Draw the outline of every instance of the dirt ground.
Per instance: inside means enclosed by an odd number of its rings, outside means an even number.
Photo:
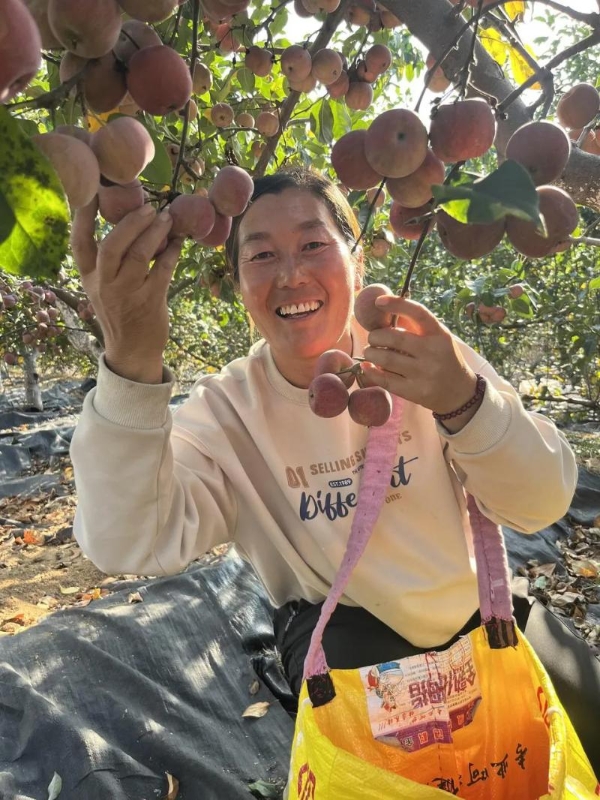
[[[60,487],[36,498],[8,498],[0,500],[0,636],[15,635],[59,609],[84,606],[110,593],[112,583],[124,577],[132,578],[137,576],[107,576],[96,568],[83,554],[72,535],[72,525],[76,502],[73,473],[68,456],[63,456],[51,467],[41,462],[33,471],[59,473]],[[600,642],[600,629],[597,612],[588,620],[588,605],[600,603],[600,517],[591,527],[575,526],[569,538],[559,540],[560,558],[567,568],[567,576],[555,575],[556,564],[529,563],[521,570],[529,579],[533,593],[559,613],[572,618],[576,626],[597,653]],[[600,474],[600,463],[586,451],[586,457],[579,453],[580,463]]]

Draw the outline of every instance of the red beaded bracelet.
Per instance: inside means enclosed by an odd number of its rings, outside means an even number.
[[[431,412],[434,418],[439,421],[447,420],[458,416],[462,414],[470,408],[484,396],[486,385],[486,379],[477,372],[476,377],[477,379],[475,393],[473,397],[465,404],[456,410],[445,414],[439,414],[435,412]]]

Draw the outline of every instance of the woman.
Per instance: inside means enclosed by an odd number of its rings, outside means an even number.
[[[130,214],[98,245],[94,243],[94,208],[77,213],[72,246],[88,293],[105,333],[106,351],[100,363],[97,388],[88,395],[71,447],[79,499],[74,531],[84,551],[103,571],[147,574],[175,573],[217,543],[232,541],[255,568],[276,607],[276,632],[290,684],[298,692],[309,637],[344,552],[364,460],[367,431],[344,415],[322,420],[309,410],[307,392],[319,354],[332,347],[367,357],[366,378],[405,399],[397,462],[386,501],[368,547],[326,632],[325,649],[331,667],[355,667],[447,645],[478,622],[478,596],[465,513],[464,485],[491,519],[528,534],[564,516],[576,487],[576,461],[563,435],[543,415],[526,413],[512,387],[421,304],[393,296],[377,302],[398,316],[398,328],[364,333],[353,320],[353,299],[362,282],[362,259],[351,251],[357,235],[355,217],[341,194],[330,182],[307,170],[297,169],[258,180],[251,204],[233,228],[227,251],[244,304],[263,338],[245,358],[234,361],[219,374],[202,377],[172,419],[168,405],[174,378],[161,362],[168,335],[166,294],[181,244],[175,241],[148,267],[171,224],[167,211],[156,216],[148,207]],[[597,769],[600,751],[593,729],[600,710],[600,670],[586,645],[539,605],[531,606],[525,594],[514,599],[518,620],[549,670]]]

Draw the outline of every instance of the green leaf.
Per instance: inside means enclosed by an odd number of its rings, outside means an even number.
[[[59,796],[62,790],[62,779],[58,773],[54,772],[52,779],[48,787],[48,800],[56,800]]]
[[[170,184],[172,176],[172,165],[162,140],[154,130],[146,126],[155,146],[155,155],[152,161],[146,167],[141,175],[149,182],[155,184],[160,187]]]
[[[333,136],[334,140],[341,138],[344,134],[350,131],[352,127],[352,121],[346,105],[341,99],[330,104],[330,106],[333,116]]]
[[[69,211],[62,186],[51,164],[35,146],[6,108],[0,106],[0,139],[4,145],[0,151],[0,261],[0,268],[12,274],[37,278],[42,277],[52,278],[56,276],[67,253],[68,243]]]
[[[281,796],[281,789],[275,784],[265,782],[265,781],[260,780],[248,785],[249,790],[253,796],[261,798],[270,798],[273,800],[280,800]]]
[[[254,73],[247,68],[243,67],[238,70],[237,77],[241,87],[245,93],[249,93],[253,92],[255,88],[255,77]]]
[[[274,36],[282,33],[287,25],[289,16],[287,9],[284,7],[279,10],[275,16],[269,27],[270,33]]]
[[[497,169],[485,177],[471,181],[467,180],[454,181],[447,185],[434,185],[432,189],[435,200],[443,207],[445,211],[459,221],[465,223],[490,223],[510,215],[532,221],[541,231],[546,229],[539,211],[539,202],[536,189],[528,172],[515,161],[507,160]]]
[[[600,289],[600,276],[593,278],[589,283],[589,289],[591,290],[595,290]]]
[[[325,144],[331,144],[333,140],[333,127],[334,119],[330,101],[325,98],[322,99],[319,111],[319,127],[317,133],[319,140]]]
[[[510,303],[513,310],[522,316],[533,317],[533,310],[531,304],[522,295],[522,297],[511,299]]]

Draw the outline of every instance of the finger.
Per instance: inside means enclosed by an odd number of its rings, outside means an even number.
[[[126,253],[138,238],[153,222],[156,216],[154,208],[147,204],[133,211],[126,215],[99,244],[98,249],[97,267],[105,281],[112,282],[118,273]]]
[[[77,267],[81,275],[87,275],[95,269],[98,249],[95,237],[95,223],[98,206],[97,195],[87,206],[77,209],[73,219],[71,233],[71,246]]]
[[[410,356],[403,355],[394,350],[374,347],[367,347],[364,351],[364,358],[372,364],[382,369],[392,373],[406,377],[415,374],[416,359]]]
[[[148,280],[156,286],[159,292],[161,288],[166,291],[178,262],[184,241],[183,237],[170,240],[166,248],[155,261],[150,273]]]
[[[402,297],[382,295],[376,299],[375,304],[378,308],[397,315],[399,324],[415,334],[426,335],[436,334],[447,330],[437,317],[424,306],[416,302]]]
[[[423,341],[423,337],[399,328],[388,327],[374,330],[369,333],[368,340],[369,344],[374,347],[381,347],[390,348],[406,355],[416,357],[422,347]]]
[[[148,277],[150,264],[155,258],[156,253],[164,247],[166,239],[174,220],[166,209],[159,213],[148,227],[131,245],[122,261],[117,277],[118,281],[131,286],[138,286]]]
[[[365,362],[361,365],[362,375],[362,385],[367,387],[374,386],[379,386],[384,389],[391,392],[402,396],[402,392],[400,386],[400,382],[405,379],[398,375],[393,375],[389,372],[383,370],[374,364]]]

